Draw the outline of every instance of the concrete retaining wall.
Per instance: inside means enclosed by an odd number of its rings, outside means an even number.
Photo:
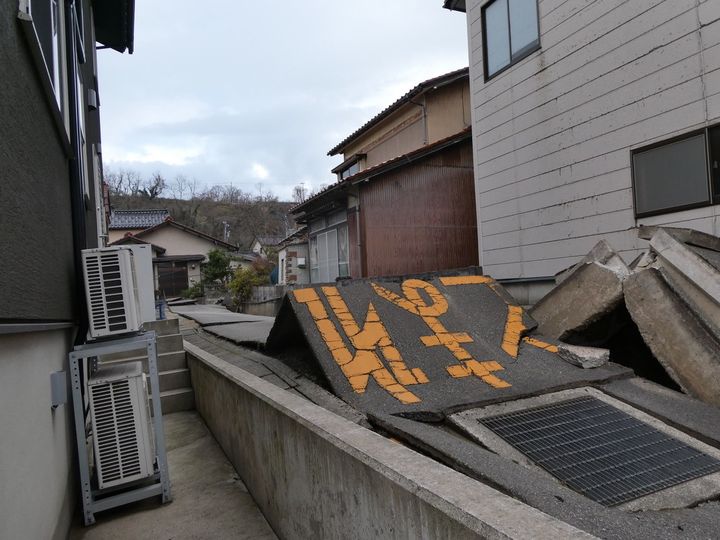
[[[591,536],[390,440],[346,420],[302,398],[284,391],[189,344],[185,343],[198,410],[240,475],[275,532],[282,538],[339,538],[356,539],[379,538],[587,538]]]

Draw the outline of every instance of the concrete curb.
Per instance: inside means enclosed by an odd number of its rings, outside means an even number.
[[[594,537],[409,449],[270,384],[186,342],[198,409],[253,495],[276,533],[282,538],[303,537],[306,533],[316,538],[395,538],[444,536],[455,538],[590,538]]]

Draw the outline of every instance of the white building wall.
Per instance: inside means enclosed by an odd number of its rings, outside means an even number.
[[[575,262],[603,237],[627,259],[632,259],[644,245],[630,229],[639,224],[673,224],[720,235],[720,205],[635,220],[631,184],[631,150],[720,122],[720,0],[539,0],[541,49],[494,78],[484,83],[481,8],[487,0],[468,0],[467,5],[477,209],[481,260],[485,273],[498,278],[532,278],[550,276]]]
[[[68,353],[72,347],[70,330],[61,330],[7,335],[0,335],[0,395],[3,399],[0,412],[0,539],[59,539],[67,536],[76,502],[75,443],[72,418],[72,405],[70,401],[53,411],[51,407],[51,373],[63,370],[68,371]]]

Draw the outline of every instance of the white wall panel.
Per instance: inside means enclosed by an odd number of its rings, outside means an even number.
[[[483,75],[481,10],[484,0],[468,0],[468,19],[476,190],[482,261],[485,271],[499,278],[550,276],[584,255],[602,237],[631,260],[647,243],[636,239],[631,180],[631,151],[637,148],[709,125],[720,118],[720,2],[688,0],[539,0],[541,49],[486,83]],[[689,224],[701,230],[718,234],[719,215],[713,207],[642,219],[645,223]]]

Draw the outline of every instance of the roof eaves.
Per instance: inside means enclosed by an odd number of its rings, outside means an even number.
[[[341,152],[344,147],[379,123],[384,119],[414,98],[423,93],[440,85],[448,83],[469,76],[469,68],[465,67],[427,80],[420,83],[413,88],[362,126],[331,149],[326,155],[333,156]]]
[[[135,237],[145,235],[158,229],[165,226],[171,226],[210,241],[216,245],[220,246],[233,251],[237,251],[238,247],[208,235],[200,231],[174,221],[171,217],[159,224],[139,232],[135,234]]]
[[[130,55],[134,50],[134,34],[135,0],[113,0],[115,1],[93,2],[93,17],[96,41],[123,54],[126,49]]]
[[[446,9],[453,11],[466,12],[466,0],[445,0],[443,6]]]
[[[471,137],[471,128],[468,127],[455,134],[397,157],[391,159],[359,172],[345,179],[344,182],[353,183],[353,184],[381,174],[397,167],[410,163],[463,141]]]
[[[304,211],[319,200],[340,189],[348,185],[349,178],[332,184],[306,200],[293,207],[289,211],[290,214],[296,215]]]

